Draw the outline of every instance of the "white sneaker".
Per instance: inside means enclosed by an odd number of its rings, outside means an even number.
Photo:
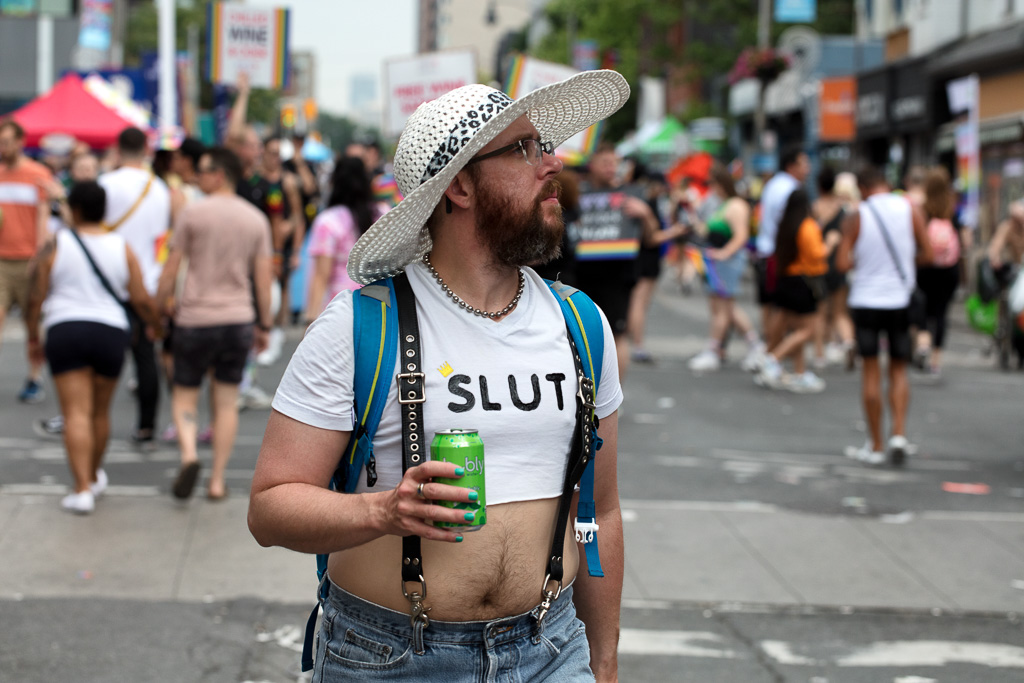
[[[98,468],[96,474],[97,480],[89,486],[94,498],[98,499],[101,497],[107,488],[109,483],[109,479],[103,468]]]
[[[790,391],[794,393],[800,394],[821,393],[826,388],[826,384],[824,380],[809,370],[800,375],[788,375],[783,380],[783,386]]]
[[[886,463],[886,456],[884,452],[872,450],[870,442],[865,442],[865,444],[859,448],[853,447],[847,447],[845,451],[845,456],[868,465],[876,466]]]
[[[258,365],[266,367],[274,364],[280,357],[285,340],[285,333],[281,328],[275,327],[269,331],[268,344],[267,349],[256,356],[256,361]]]
[[[771,389],[781,388],[783,384],[783,373],[781,365],[772,357],[766,356],[761,369],[754,377],[754,383],[758,386]]]
[[[95,497],[91,490],[87,490],[82,492],[69,494],[62,499],[61,504],[62,508],[73,513],[83,515],[89,514],[93,512],[95,508]]]
[[[698,372],[711,372],[719,370],[721,365],[721,361],[718,353],[710,349],[706,349],[688,361],[688,366],[691,371]]]
[[[240,392],[238,400],[239,408],[244,409],[264,410],[271,408],[273,397],[257,385],[253,384],[245,392]]]
[[[765,361],[765,354],[766,348],[762,341],[755,344],[751,345],[746,355],[741,364],[742,371],[753,373],[759,372],[763,368]]]
[[[828,363],[832,365],[842,365],[846,359],[846,348],[844,345],[833,342],[827,345],[825,351],[825,358]]]
[[[888,453],[891,464],[895,467],[900,467],[905,463],[907,456],[916,450],[903,435],[893,435],[889,440],[887,446]]]

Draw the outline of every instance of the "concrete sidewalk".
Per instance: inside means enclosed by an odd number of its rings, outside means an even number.
[[[624,597],[626,606],[690,605],[753,610],[883,610],[968,613],[1024,613],[1024,513],[935,513],[872,519],[804,514],[760,504],[624,500],[627,569]],[[210,602],[249,596],[273,602],[312,604],[316,590],[315,563],[311,556],[257,546],[246,528],[247,500],[243,494],[218,504],[200,499],[179,505],[167,497],[108,495],[90,517],[75,517],[60,510],[57,496],[5,493],[0,490],[0,600],[46,597],[112,597],[153,601]]]

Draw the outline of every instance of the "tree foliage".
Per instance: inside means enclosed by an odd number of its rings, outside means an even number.
[[[641,75],[666,76],[670,66],[684,67],[688,77],[705,84],[728,72],[743,48],[757,44],[758,0],[615,0],[553,0],[546,7],[546,18],[551,30],[530,53],[537,58],[567,64],[571,63],[571,40],[592,40],[597,42],[599,52],[603,57],[613,50],[617,60],[614,67],[635,87]],[[811,27],[823,35],[847,35],[853,32],[854,0],[818,0],[817,20]],[[635,114],[635,102],[631,111],[622,110],[609,121],[606,133],[612,140],[631,129]],[[772,22],[771,33],[773,45],[789,26]]]

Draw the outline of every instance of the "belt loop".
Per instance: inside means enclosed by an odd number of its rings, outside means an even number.
[[[425,622],[422,620],[414,620],[412,627],[413,629],[413,635],[412,644],[415,655],[425,655],[424,634]]]

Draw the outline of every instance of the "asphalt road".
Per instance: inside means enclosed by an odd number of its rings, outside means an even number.
[[[685,368],[686,358],[700,349],[707,319],[701,297],[683,298],[666,280],[652,310],[647,344],[657,364],[631,366],[620,425],[620,488],[624,501],[678,501],[703,505],[762,506],[812,515],[817,519],[858,518],[900,522],[911,516],[1020,515],[1024,510],[1024,429],[1021,425],[1024,373],[998,373],[983,353],[985,342],[959,324],[953,326],[947,371],[939,384],[914,377],[909,435],[920,451],[904,470],[865,468],[842,457],[844,448],[864,441],[857,375],[830,368],[824,374],[829,386],[822,395],[802,396],[761,390],[733,363],[714,374],[696,377]],[[853,609],[809,603],[798,608],[737,602],[629,598],[622,609],[621,680],[632,681],[892,681],[898,683],[1024,680],[1024,631],[1016,608],[963,614],[902,609]],[[106,599],[53,599],[27,596],[0,602],[0,681],[299,681],[297,639],[310,605],[251,599],[195,603]],[[60,441],[35,436],[31,420],[56,414],[53,395],[40,406],[23,406],[14,400],[25,369],[18,326],[9,324],[0,356],[0,495],[56,495],[70,481]],[[140,450],[126,441],[134,411],[129,391],[118,391],[108,471],[121,496],[165,497],[176,470],[177,453],[172,445]],[[246,495],[268,411],[245,411],[227,481],[234,497]],[[1004,538],[1006,563],[1019,565],[1020,591],[1024,591],[1024,524],[1016,524]],[[284,369],[284,360],[263,372],[259,383],[272,390]],[[627,530],[648,518],[625,506]],[[966,538],[949,537],[949,544],[968,546]],[[657,527],[673,528],[670,514]],[[643,586],[645,568],[634,578]]]

